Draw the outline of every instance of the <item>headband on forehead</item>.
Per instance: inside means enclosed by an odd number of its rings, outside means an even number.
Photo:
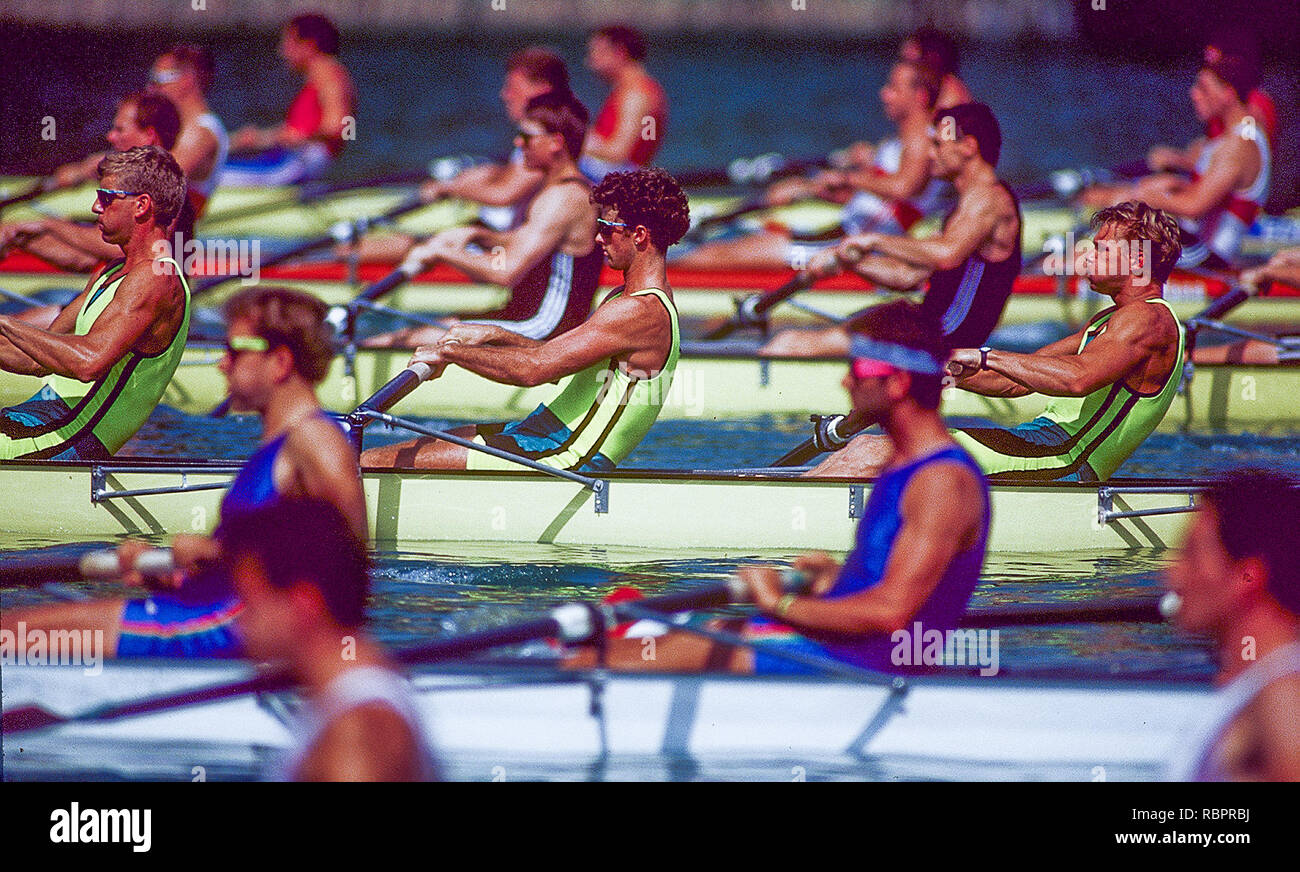
[[[924,375],[942,375],[944,365],[926,352],[893,343],[853,334],[850,346],[850,356],[855,359],[866,359],[888,364],[902,370]]]

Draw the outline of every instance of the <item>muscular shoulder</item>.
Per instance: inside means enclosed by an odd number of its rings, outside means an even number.
[[[311,458],[324,458],[347,457],[352,452],[352,447],[339,426],[319,415],[314,415],[290,430],[285,441],[285,447],[295,460],[305,460]]]
[[[1126,335],[1143,339],[1154,345],[1162,345],[1176,340],[1178,333],[1177,323],[1171,311],[1165,306],[1158,303],[1134,302],[1134,303],[1116,308],[1107,324],[1108,328],[1121,331]]]
[[[378,702],[355,707],[334,720],[321,735],[313,751],[310,775],[320,780],[343,781],[406,781],[420,777],[419,740],[406,720],[390,707]]]
[[[943,460],[930,463],[915,473],[908,482],[902,496],[904,516],[910,519],[915,517],[947,515],[953,511],[972,512],[982,509],[984,485],[971,468],[955,460]]]

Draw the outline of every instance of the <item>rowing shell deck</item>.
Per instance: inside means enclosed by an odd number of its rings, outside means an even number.
[[[460,780],[733,779],[782,781],[836,779],[1148,780],[1158,778],[1188,725],[1211,704],[1208,686],[1113,681],[934,678],[909,680],[904,687],[842,680],[560,673],[540,667],[421,670],[413,678],[420,708],[448,776]],[[289,744],[284,715],[293,697],[278,695],[228,700],[100,724],[73,724],[6,740],[2,765],[6,779],[41,778],[191,780],[200,765],[207,781],[258,777]],[[101,704],[248,678],[246,666],[153,663],[108,663],[99,674],[86,675],[80,667],[7,666],[2,677],[5,710],[33,702],[65,716]]]
[[[840,552],[850,549],[871,484],[746,472],[620,471],[580,483],[537,473],[369,469],[363,475],[373,540],[379,548],[401,548],[436,542],[495,542],[707,550],[732,556],[817,549]],[[0,466],[7,493],[4,528],[10,539],[45,541],[210,531],[216,525],[223,488],[237,469],[227,463],[125,460],[89,464],[58,461],[3,461]],[[1104,485],[1072,484],[994,485],[990,550],[1008,552],[1162,550],[1179,544],[1193,496],[1202,483],[1158,480],[1116,480]]]

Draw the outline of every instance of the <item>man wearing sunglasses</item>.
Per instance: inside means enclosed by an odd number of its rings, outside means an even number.
[[[884,672],[930,671],[947,661],[937,658],[914,662],[912,635],[955,630],[979,581],[991,517],[987,482],[974,461],[949,434],[938,411],[947,348],[932,321],[906,300],[872,309],[851,341],[850,367],[844,381],[856,415],[883,428],[889,452],[858,525],[855,545],[843,564],[823,552],[796,558],[793,566],[810,578],[808,595],[782,593],[780,573],[773,567],[750,567],[739,572],[762,616],[737,627],[747,644],[733,645],[678,631],[657,638],[652,650],[641,637],[609,639],[607,657],[615,668],[681,672],[712,670],[760,674],[818,674],[824,670],[795,658],[814,658]],[[593,655],[583,650],[572,660],[585,666]]]
[[[581,325],[591,313],[602,267],[602,256],[594,240],[597,209],[589,200],[590,184],[578,170],[576,162],[586,132],[586,108],[572,96],[549,94],[530,99],[514,139],[528,167],[543,173],[543,184],[529,203],[523,223],[506,231],[496,231],[475,225],[445,230],[410,250],[401,269],[411,276],[442,262],[478,281],[507,286],[511,293],[504,308],[469,319],[481,328],[497,327],[531,340],[545,340]],[[370,339],[366,344],[372,347],[414,347],[439,341],[446,329],[430,326],[403,330]]]
[[[105,136],[111,147],[109,152],[94,155],[81,162],[60,167],[53,175],[58,187],[75,186],[97,178],[100,163],[107,155],[138,147],[155,146],[170,151],[175,147],[181,127],[181,120],[177,109],[168,98],[159,94],[143,93],[131,94],[119,103],[111,128]],[[60,218],[44,218],[33,221],[0,224],[0,257],[10,248],[19,248],[59,268],[72,272],[87,273],[120,254],[118,246],[104,240],[97,225],[80,223]],[[42,327],[49,325],[58,310],[47,307],[25,315],[26,319]],[[187,226],[178,226],[176,230],[187,234],[192,232],[192,213]]]
[[[338,426],[322,412],[314,390],[328,371],[334,355],[332,328],[325,321],[327,307],[318,299],[295,290],[262,286],[244,289],[223,306],[227,325],[226,353],[220,364],[234,410],[260,414],[262,425],[261,442],[228,488],[221,506],[222,523],[273,509],[289,499],[321,500],[337,510],[341,524],[360,542],[367,537],[366,507],[354,451]],[[73,628],[103,631],[107,656],[238,657],[244,648],[235,624],[243,606],[229,577],[214,566],[221,554],[216,538],[180,533],[170,543],[176,572],[164,579],[146,579],[132,568],[141,552],[153,546],[133,539],[119,545],[119,562],[129,583],[153,587],[147,596],[130,599],[115,598],[52,605],[4,613],[4,627],[17,626],[18,621],[50,631]]]
[[[499,383],[527,387],[564,380],[555,396],[522,421],[460,428],[458,436],[557,468],[593,472],[611,469],[629,455],[652,425],[669,394],[679,352],[678,318],[666,278],[665,251],[682,237],[690,224],[687,198],[674,178],[658,168],[610,174],[590,193],[590,202],[600,211],[596,239],[609,266],[624,273],[624,281],[583,324],[548,340],[532,339],[496,325],[458,324],[436,344],[420,347],[412,359],[432,365],[436,377],[451,363]],[[423,439],[366,451],[362,465],[457,469],[520,469],[515,463],[445,442]]]
[[[123,256],[93,274],[84,291],[44,329],[8,316],[0,316],[0,366],[11,372],[48,377],[45,386],[27,402],[0,410],[0,458],[106,459],[118,451],[153,412],[175,370],[185,346],[190,315],[189,289],[177,261],[157,254],[185,200],[185,176],[176,162],[164,149],[152,146],[110,154],[100,164],[100,186],[93,209],[102,239],[116,246]]]

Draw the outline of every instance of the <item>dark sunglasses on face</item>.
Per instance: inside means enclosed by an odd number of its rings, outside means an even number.
[[[632,225],[622,222],[617,222],[611,221],[601,218],[596,219],[598,232],[614,230],[615,229],[621,229],[630,231]]]
[[[138,196],[142,193],[112,189],[96,189],[97,202],[100,207],[105,209],[109,207],[114,200],[119,197]]]

